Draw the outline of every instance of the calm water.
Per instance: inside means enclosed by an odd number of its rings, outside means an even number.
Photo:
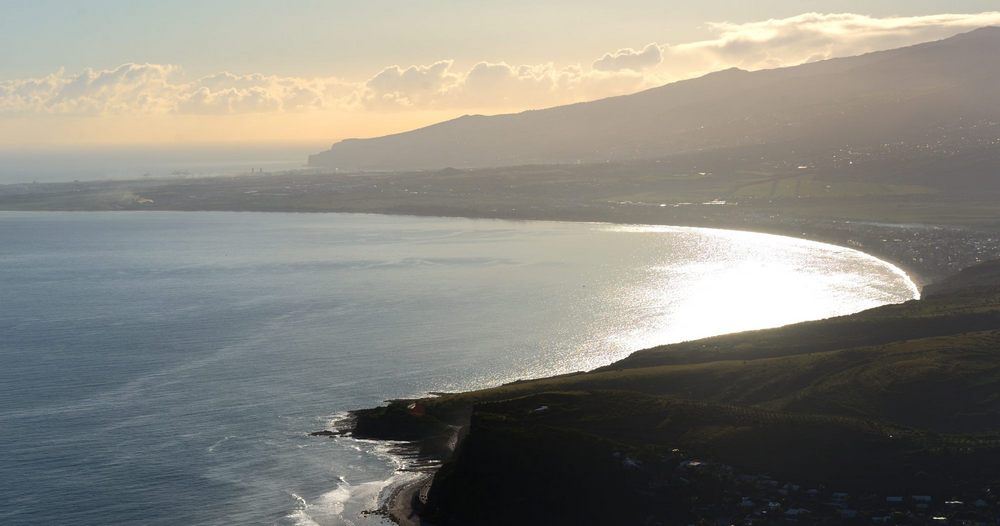
[[[138,179],[146,177],[198,177],[246,174],[252,171],[278,172],[303,168],[308,155],[326,149],[330,145],[308,144],[235,144],[231,145],[89,146],[84,147],[19,148],[0,144],[0,183],[63,182],[77,180]]]
[[[434,390],[454,390],[595,367],[654,344],[838,314],[915,297],[915,286],[897,269],[856,251],[781,237],[697,229],[328,214],[182,213],[0,213],[0,524],[371,524],[358,513],[374,505],[378,492],[400,462],[376,444],[306,437],[346,410]]]

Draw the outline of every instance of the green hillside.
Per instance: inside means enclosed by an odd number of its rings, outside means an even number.
[[[762,474],[799,484],[836,486],[855,492],[886,494],[895,492],[958,493],[991,484],[1000,474],[1000,286],[995,263],[986,263],[933,286],[926,298],[832,319],[699,340],[642,351],[598,371],[515,383],[495,388],[391,404],[356,413],[355,436],[419,440],[428,453],[439,452],[456,429],[463,429],[458,448],[435,478],[427,513],[466,524],[492,524],[499,515],[514,520],[491,505],[498,499],[542,517],[555,501],[562,513],[548,520],[572,523],[565,511],[570,504],[601,498],[595,487],[642,512],[629,519],[642,522],[644,512],[664,523],[683,522],[700,515],[694,502],[706,499],[722,502],[738,487],[733,474]],[[673,489],[666,501],[648,496],[676,483],[679,458],[676,450],[711,463],[715,482]],[[623,454],[646,468],[621,471]],[[471,516],[476,510],[491,510],[489,517]]]
[[[476,407],[468,434],[453,458],[436,476],[424,516],[449,524],[606,524],[691,523],[697,519],[725,517],[742,498],[737,476],[742,473],[766,474],[770,480],[793,480],[806,487],[830,487],[855,493],[960,493],[998,477],[996,460],[1000,455],[1000,436],[955,436],[931,434],[863,420],[776,412],[752,407],[701,403],[641,395],[633,392],[594,391],[590,392],[547,392]],[[710,511],[698,511],[699,503],[711,507]]]

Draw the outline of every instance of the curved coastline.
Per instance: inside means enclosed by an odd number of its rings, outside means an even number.
[[[591,224],[611,225],[627,228],[631,227],[641,229],[637,231],[648,232],[665,231],[665,229],[681,229],[693,231],[710,232],[739,233],[760,236],[767,236],[790,239],[822,247],[848,251],[862,255],[867,259],[880,263],[891,269],[893,273],[905,279],[914,295],[914,299],[919,299],[922,288],[926,283],[924,279],[912,270],[904,268],[901,264],[879,257],[867,251],[844,245],[807,237],[800,238],[765,231],[693,226],[666,225],[599,222],[595,222]]]
[[[635,224],[633,223],[609,223],[603,222],[599,224],[612,225],[610,226],[619,225],[624,225]],[[561,223],[580,223],[580,221],[555,221]],[[715,231],[720,230],[724,230],[726,229],[709,228],[706,230],[711,230]],[[262,221],[267,221],[268,218],[264,217],[258,219]],[[497,219],[500,221],[509,222],[511,220]],[[839,247],[842,248],[848,248],[846,249],[857,251],[856,249],[851,249],[847,247]],[[792,239],[796,239],[792,236],[783,236]],[[681,228],[699,228],[697,227],[678,227]],[[517,220],[512,221],[519,222],[523,221]],[[304,214],[302,214],[295,214],[300,216]],[[538,376],[547,376],[543,374]],[[426,217],[425,215],[420,217]],[[385,214],[379,214],[382,215],[387,215]],[[278,217],[274,219],[279,219]],[[666,226],[663,227],[666,228]],[[357,405],[354,406],[357,407]]]
[[[742,234],[783,238],[839,251],[849,251],[889,268],[891,272],[904,280],[912,294],[912,299],[920,299],[922,287],[927,284],[919,275],[892,262],[856,248],[811,238],[799,238],[783,234],[757,230],[677,225],[623,223],[599,221],[582,221],[548,220],[512,220],[519,222],[525,221],[563,223],[581,223],[622,228],[633,228],[640,232],[652,232],[672,230],[683,230],[714,233]],[[421,508],[436,471],[434,468],[426,474],[409,480],[394,482],[389,480],[379,493],[377,513],[387,517],[400,526],[433,526],[420,517]],[[512,219],[498,218],[467,217],[467,219],[507,221]],[[360,214],[364,215],[396,215],[394,214]],[[423,396],[432,396],[435,394],[427,393]],[[544,379],[548,377],[540,377],[532,380]],[[715,336],[721,336],[729,333],[721,333]],[[456,217],[454,216],[433,216],[437,217]],[[766,329],[771,327],[761,327],[758,329]],[[806,322],[816,320],[800,320]]]
[[[392,504],[403,524],[431,524],[416,513],[433,520],[473,520],[482,509],[515,522],[519,513],[568,513],[573,517],[594,512],[592,486],[607,478],[640,477],[615,494],[622,499],[645,503],[623,507],[633,519],[670,511],[727,519],[738,511],[739,496],[766,494],[772,501],[804,502],[798,488],[841,496],[866,514],[880,514],[879,499],[909,491],[920,495],[973,495],[996,475],[982,464],[1000,453],[995,419],[961,409],[977,403],[997,408],[993,386],[997,380],[995,351],[1000,323],[1000,259],[971,267],[935,285],[922,300],[889,305],[846,316],[763,331],[751,331],[661,348],[619,367],[422,400],[430,420],[463,424],[467,438],[435,479],[428,501],[396,499]],[[664,475],[695,476],[703,471],[726,482],[724,495],[737,498],[719,502],[719,509],[687,508],[683,490],[675,508],[650,491],[640,472],[664,481]],[[397,402],[383,411],[365,410],[366,417],[403,427],[411,426]],[[545,488],[562,488],[559,475],[566,466],[590,465],[595,470],[580,483],[565,479],[566,489],[547,493]],[[520,503],[519,510],[493,506],[497,500]],[[395,495],[412,495],[418,488],[399,487]],[[546,496],[542,501],[520,497],[538,492]],[[764,489],[793,486],[794,494]],[[836,511],[820,510],[815,517],[836,516]],[[946,445],[960,442],[970,446],[957,451]],[[760,448],[761,440],[784,446]],[[466,417],[454,412],[464,403]],[[816,447],[830,453],[817,458]]]

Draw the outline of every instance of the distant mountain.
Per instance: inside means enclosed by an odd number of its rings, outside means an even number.
[[[752,72],[730,69],[629,95],[521,113],[492,116],[469,115],[413,131],[376,138],[344,140],[309,158],[310,165],[345,170],[399,170],[484,167],[532,164],[615,161],[663,157],[678,153],[765,144],[783,144],[806,151],[907,141],[939,144],[985,133],[995,135],[1000,114],[1000,28],[988,27],[939,41],[892,50],[777,69]]]

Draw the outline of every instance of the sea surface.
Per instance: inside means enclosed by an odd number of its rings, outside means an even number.
[[[244,175],[252,172],[275,173],[305,169],[305,161],[308,155],[326,149],[328,145],[294,143],[290,144],[174,145],[98,146],[90,145],[83,147],[61,146],[40,148],[20,147],[0,145],[0,184],[19,183],[39,183],[126,179],[163,178],[189,178],[219,176]]]
[[[785,237],[717,230],[596,224],[321,214],[115,212],[107,213],[0,213],[0,524],[78,525],[377,524],[380,519],[361,516],[402,463],[385,445],[348,439],[309,438],[308,432],[329,427],[345,411],[431,391],[461,390],[606,365],[637,349],[668,342],[848,313],[917,296],[915,285],[899,269],[858,251]]]

